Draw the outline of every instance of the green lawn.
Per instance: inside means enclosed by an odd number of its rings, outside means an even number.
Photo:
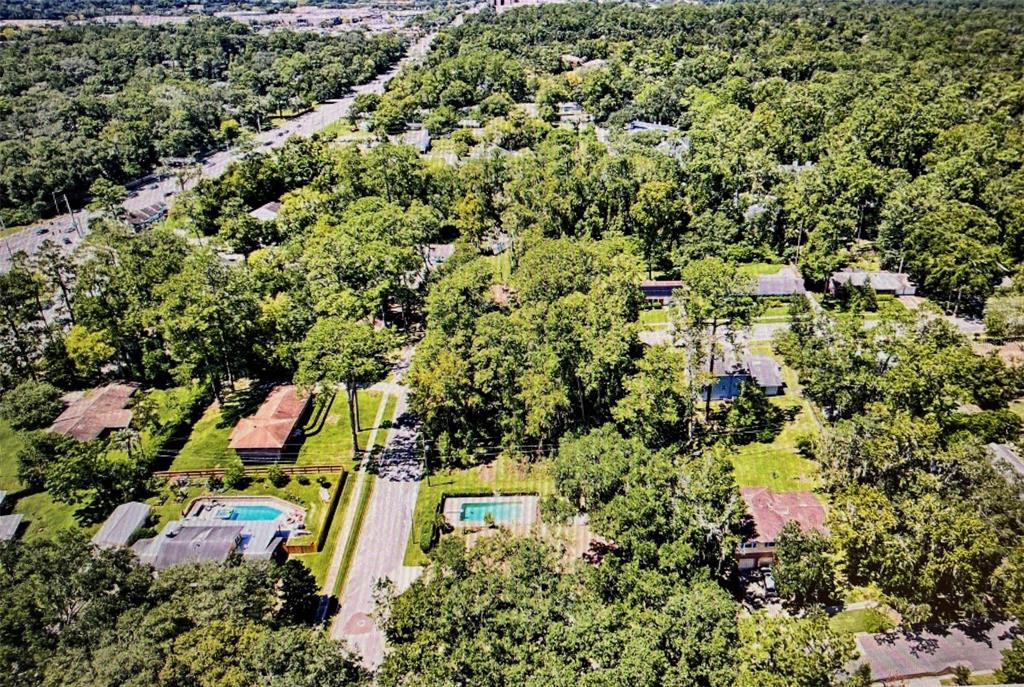
[[[421,483],[413,518],[413,526],[404,559],[405,565],[424,565],[428,560],[421,550],[418,539],[424,526],[436,513],[445,492],[521,493],[525,492],[545,495],[554,491],[554,484],[545,463],[521,464],[507,457],[501,457],[492,463],[463,470],[437,470]]]
[[[491,263],[493,270],[495,283],[504,284],[508,283],[511,277],[511,252],[507,250],[499,255],[491,255],[486,258]]]
[[[794,491],[815,490],[818,485],[818,467],[816,463],[802,456],[797,449],[797,441],[801,436],[817,432],[818,428],[808,402],[801,397],[799,383],[795,371],[783,366],[782,373],[787,386],[785,396],[771,398],[772,403],[784,408],[799,410],[793,420],[787,422],[780,433],[769,443],[755,442],[738,447],[730,457],[734,467],[736,481],[740,487],[766,487],[776,491]],[[764,346],[752,346],[751,353],[770,354],[770,350]]]
[[[1005,683],[1001,680],[996,672],[981,672],[970,675],[968,685],[1000,685]],[[956,683],[953,677],[940,679],[940,685],[955,685]]]
[[[300,449],[296,465],[331,464],[350,464],[352,450],[348,414],[344,393],[339,393],[331,400],[326,408],[315,407],[304,429],[306,437]],[[211,405],[193,428],[186,442],[173,461],[169,469],[175,471],[225,466],[237,460],[235,453],[227,446],[234,423],[224,417],[221,409],[217,403]],[[359,394],[360,449],[364,447],[375,419],[381,396],[380,392],[361,390]]]
[[[360,495],[353,520],[351,531],[345,543],[345,548],[340,562],[338,574],[330,593],[339,598],[344,588],[350,566],[359,538],[369,502],[376,483],[376,477],[369,473],[366,477],[366,482]]]
[[[882,612],[874,607],[865,609],[847,610],[839,613],[829,619],[829,625],[833,631],[844,634],[871,633],[883,632],[893,627],[891,620]]]
[[[657,308],[655,309],[646,309],[640,311],[640,324],[652,328],[662,325],[667,325],[669,321],[669,308]]]
[[[21,488],[17,476],[17,454],[21,446],[21,440],[17,432],[4,420],[0,419],[0,490],[12,492]]]
[[[741,275],[752,276],[770,275],[776,273],[782,268],[781,264],[757,262],[753,263],[747,263],[738,265],[738,271]]]

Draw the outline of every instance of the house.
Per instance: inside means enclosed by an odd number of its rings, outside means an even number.
[[[585,112],[580,104],[574,101],[558,102],[556,110],[558,118],[561,122],[578,123],[584,123],[592,121],[593,117],[588,113]]]
[[[626,134],[633,134],[653,132],[665,135],[672,133],[677,132],[678,128],[673,126],[639,120],[633,120],[625,126],[624,130]]]
[[[257,208],[249,213],[249,216],[263,222],[268,222],[276,220],[278,214],[283,204],[278,201],[271,201]]]
[[[766,396],[776,396],[784,393],[785,386],[780,367],[771,357],[758,355],[746,355],[741,360],[728,353],[722,356],[716,356],[713,362],[712,372],[716,379],[714,385],[710,387],[710,400],[731,400],[737,398],[740,394],[743,384],[751,382],[759,386]],[[709,369],[703,365],[704,370]]]
[[[987,448],[990,459],[994,466],[1010,479],[1014,473],[1024,480],[1024,461],[1014,447],[1008,444],[988,443]]]
[[[15,514],[0,516],[0,542],[5,541],[10,541],[16,538],[23,519],[23,514]]]
[[[209,562],[222,564],[234,553],[240,554],[243,560],[269,560],[277,557],[288,534],[280,531],[276,523],[260,521],[249,522],[204,520],[198,521],[171,521],[158,536],[136,541],[131,548],[142,564],[152,565],[158,571],[174,565]]]
[[[834,297],[842,287],[852,286],[860,288],[868,285],[878,294],[895,296],[914,295],[916,288],[910,281],[907,274],[887,271],[866,271],[854,269],[845,269],[831,275],[826,285],[826,292]]]
[[[673,291],[682,286],[682,281],[676,280],[649,280],[641,282],[641,290],[646,300],[665,304],[671,301]]]
[[[127,407],[130,399],[137,389],[134,385],[119,383],[112,383],[89,391],[72,400],[62,414],[54,422],[48,430],[81,441],[87,441],[104,437],[114,431],[128,427],[132,418],[132,412]]]
[[[92,539],[93,544],[104,549],[123,547],[128,545],[133,535],[147,523],[151,510],[150,506],[140,502],[129,502],[120,505],[113,511]]]
[[[825,525],[825,509],[816,496],[810,492],[775,492],[763,487],[741,489],[741,495],[745,503],[755,531],[739,547],[737,554],[739,569],[744,570],[771,564],[775,561],[776,540],[787,522],[796,521],[804,533],[813,530],[828,534]]]
[[[431,146],[431,136],[428,129],[420,129],[406,132],[402,137],[402,142],[415,148],[419,154],[424,154],[430,150]]]
[[[254,415],[240,419],[229,436],[229,447],[235,450],[243,462],[279,462],[284,456],[284,449],[309,407],[310,395],[300,392],[295,385],[282,385],[274,388]]]
[[[779,297],[788,297],[793,295],[806,293],[805,283],[799,272],[794,268],[786,266],[774,275],[759,275],[755,289],[755,296],[764,298]]]

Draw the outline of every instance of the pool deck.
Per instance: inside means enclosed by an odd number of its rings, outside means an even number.
[[[223,508],[230,508],[235,505],[256,506],[267,506],[279,510],[282,514],[277,518],[269,522],[275,522],[288,525],[293,529],[299,529],[297,525],[306,523],[306,509],[283,499],[272,496],[229,496],[203,495],[193,500],[185,510],[182,517],[186,520],[202,520],[236,522],[216,517],[216,512]]]
[[[522,495],[508,496],[493,495],[474,497],[450,497],[445,499],[442,512],[446,520],[455,529],[471,529],[485,527],[483,522],[466,522],[461,520],[461,513],[463,505],[488,503],[521,504],[520,516],[512,520],[495,520],[495,525],[530,526],[539,521],[539,495]]]

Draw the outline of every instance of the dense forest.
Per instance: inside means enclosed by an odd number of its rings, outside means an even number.
[[[344,94],[348,88],[384,70],[404,52],[404,40],[392,34],[373,36],[354,31],[331,37],[284,31],[262,35],[230,20],[202,19],[180,26],[139,27],[132,25],[116,27],[90,25],[44,29],[8,30],[0,49],[0,209],[8,225],[23,223],[52,210],[52,192],[67,192],[73,203],[81,202],[96,178],[122,183],[139,178],[165,158],[182,158],[235,142],[244,127],[253,131],[268,127],[275,115],[303,111],[318,102]]]
[[[541,6],[498,16],[482,14],[440,37],[427,64],[394,82],[374,114],[382,128],[406,119],[419,107],[443,111],[477,105],[485,111],[505,98],[535,97],[541,116],[554,120],[556,103],[573,99],[611,129],[635,118],[679,126],[690,144],[683,179],[674,189],[679,201],[679,222],[653,239],[656,262],[668,268],[675,253],[728,255],[743,261],[773,255],[799,260],[804,275],[816,284],[852,258],[859,241],[875,239],[884,266],[906,268],[922,287],[943,301],[978,304],[1024,254],[1020,237],[1024,223],[1021,118],[1024,104],[1024,41],[1017,30],[1019,9],[989,5],[969,10],[954,4],[899,5],[878,3],[826,7],[795,2],[707,7],[679,6],[641,13],[627,6]],[[569,69],[560,61],[563,54],[605,61],[583,71]],[[590,226],[576,223],[571,230],[583,234]]]

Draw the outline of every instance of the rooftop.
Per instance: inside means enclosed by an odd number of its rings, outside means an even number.
[[[761,387],[779,387],[784,386],[780,366],[770,356],[756,355],[746,355],[741,358],[736,358],[730,351],[716,357],[713,365],[716,376],[737,375],[748,374]]]
[[[787,267],[775,274],[758,276],[755,295],[763,297],[786,296],[805,293],[806,289],[803,278],[795,269]]]
[[[171,521],[158,536],[139,540],[131,547],[142,563],[151,565],[158,571],[174,565],[201,562],[223,562],[237,549],[245,560],[266,560],[271,558],[285,537],[273,522],[248,522],[203,520]]]
[[[804,532],[815,530],[827,534],[825,523],[825,508],[812,492],[775,492],[763,487],[742,488],[741,493],[756,529],[755,541],[775,542],[785,524],[791,521],[796,521]]]
[[[850,268],[831,274],[830,281],[838,285],[850,284],[857,287],[862,287],[868,284],[876,291],[898,291],[913,288],[907,274],[887,271],[866,271],[851,269]]]
[[[18,530],[23,519],[23,515],[19,513],[10,515],[0,516],[0,541],[8,541],[12,540],[17,536]]]
[[[229,445],[232,449],[252,450],[259,449],[279,449],[284,447],[296,424],[305,410],[309,399],[308,394],[302,394],[295,385],[282,385],[274,388],[254,415],[243,418],[237,423],[230,436]]]
[[[119,505],[111,514],[93,537],[92,542],[100,548],[112,548],[126,546],[134,533],[144,526],[151,511],[150,505],[139,502],[130,502]]]
[[[132,412],[126,408],[129,400],[136,390],[135,386],[128,384],[112,383],[105,386],[96,388],[71,401],[65,410],[50,427],[50,431],[82,441],[86,441],[98,438],[108,431],[127,427],[132,419]]]
[[[271,201],[257,208],[248,214],[251,216],[261,221],[271,221],[275,220],[282,205],[280,201]]]

